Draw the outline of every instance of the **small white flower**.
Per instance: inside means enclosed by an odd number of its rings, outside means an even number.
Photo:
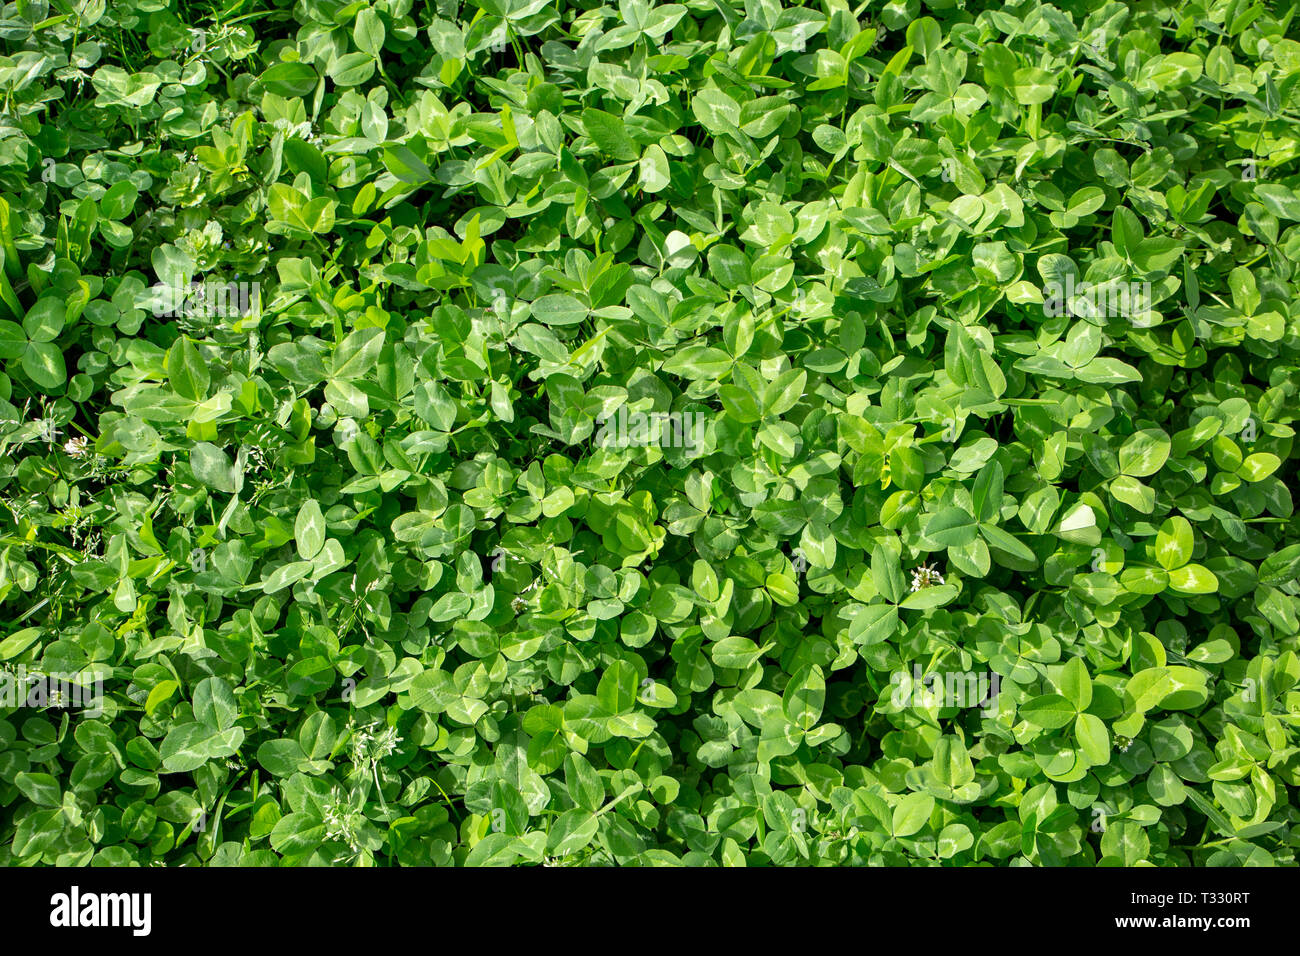
[[[354,763],[377,763],[395,751],[402,739],[394,727],[385,727],[377,733],[372,732],[372,728],[376,728],[378,724],[371,724],[359,729],[352,742]]]
[[[343,802],[337,795],[335,801],[323,808],[321,816],[326,831],[325,836],[327,840],[340,840],[347,844],[350,850],[355,853],[361,849],[357,834],[362,816],[356,809]]]
[[[79,458],[83,457],[87,454],[88,444],[88,439],[83,436],[75,436],[64,443],[63,448],[66,454],[74,458]]]
[[[944,577],[939,571],[928,564],[924,564],[915,569],[914,568],[910,591],[915,592],[939,584],[944,584]]]

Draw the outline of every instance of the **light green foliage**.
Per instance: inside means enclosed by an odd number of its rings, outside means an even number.
[[[0,660],[9,670],[103,678],[95,709],[0,698],[0,864],[419,865],[1194,865],[1295,864],[1300,776],[1300,533],[1292,502],[1297,460],[1300,50],[1292,8],[1269,2],[828,2],[450,0],[29,2],[7,5],[0,37],[0,505]]]

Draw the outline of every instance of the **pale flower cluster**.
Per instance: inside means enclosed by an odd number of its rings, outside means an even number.
[[[939,584],[944,584],[944,577],[937,569],[933,568],[926,563],[914,569],[910,591],[915,592]]]

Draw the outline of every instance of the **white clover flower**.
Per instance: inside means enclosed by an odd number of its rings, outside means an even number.
[[[88,444],[88,439],[83,436],[75,436],[64,443],[63,448],[66,454],[74,458],[82,458],[87,454]]]
[[[915,569],[914,568],[910,591],[915,592],[939,584],[944,584],[944,577],[939,571],[928,564],[924,564]]]

